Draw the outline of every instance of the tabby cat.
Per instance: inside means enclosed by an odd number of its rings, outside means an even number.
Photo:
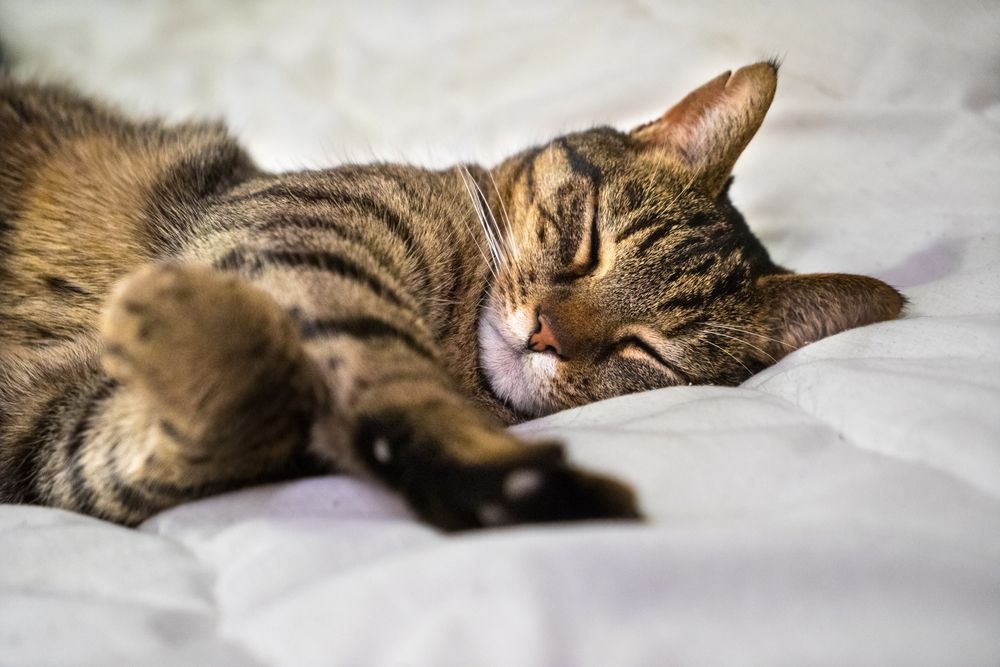
[[[726,195],[732,166],[760,125],[774,95],[777,66],[761,62],[712,79],[655,121],[625,133],[602,127],[560,137],[486,168],[470,164],[440,171],[384,163],[276,175],[262,172],[220,125],[135,121],[65,89],[0,78],[0,501],[58,506],[130,525],[184,501],[257,483],[337,470],[375,480],[401,493],[419,516],[444,529],[541,521],[639,516],[635,497],[626,484],[571,466],[557,443],[524,444],[504,426],[607,397],[672,385],[739,383],[789,352],[824,335],[898,316],[904,300],[892,287],[872,278],[840,274],[796,275],[772,263]]]

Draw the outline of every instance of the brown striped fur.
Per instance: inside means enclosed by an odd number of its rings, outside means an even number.
[[[762,121],[774,93],[776,66],[764,62],[719,76],[658,119],[627,134],[604,127],[572,134],[514,156],[489,170],[473,165],[441,171],[381,164],[275,175],[260,171],[221,126],[137,122],[61,88],[0,79],[0,501],[45,503],[131,524],[178,502],[254,483],[337,469],[372,478],[399,491],[424,519],[448,529],[531,521],[639,516],[631,490],[617,481],[572,467],[557,444],[525,445],[504,430],[506,424],[607,397],[681,383],[735,384],[811,339],[898,315],[903,299],[887,285],[864,276],[796,276],[774,265],[729,200],[725,188],[733,164]]]

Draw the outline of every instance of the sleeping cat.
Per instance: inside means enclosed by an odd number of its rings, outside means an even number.
[[[873,278],[840,274],[796,275],[772,263],[726,195],[732,166],[762,122],[776,89],[776,64],[758,63],[720,76],[694,91],[660,118],[626,133],[603,127],[563,136],[515,155],[490,169],[471,164],[441,171],[381,163],[283,174],[262,173],[220,125],[135,121],[62,88],[0,80],[0,501],[65,507],[132,526],[176,503],[252,484],[335,470],[370,478],[399,492],[421,518],[446,529],[553,520],[638,517],[637,503],[627,485],[569,464],[558,443],[523,444],[504,426],[607,397],[674,385],[739,383],[797,347],[842,330],[898,316],[904,300],[893,288]]]

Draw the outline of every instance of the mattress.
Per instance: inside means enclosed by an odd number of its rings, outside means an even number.
[[[0,2],[0,30],[22,73],[68,80],[133,110],[180,118],[194,114],[224,116],[262,164],[277,169],[330,165],[349,160],[396,159],[437,166],[475,157],[487,162],[570,129],[605,123],[625,128],[656,116],[688,90],[724,70],[775,55],[784,59],[775,106],[737,168],[732,196],[777,262],[800,271],[845,271],[877,276],[902,290],[911,301],[904,318],[835,335],[799,350],[738,387],[678,387],[617,398],[520,425],[520,434],[561,438],[580,464],[617,475],[636,486],[649,521],[522,527],[446,536],[415,521],[395,496],[367,483],[336,475],[250,489],[172,508],[132,530],[61,510],[0,505],[0,666],[79,665],[611,666],[616,665],[1000,665],[1000,90],[1000,6],[992,3],[508,2],[504,3],[310,2],[125,3],[57,1],[44,3]]]

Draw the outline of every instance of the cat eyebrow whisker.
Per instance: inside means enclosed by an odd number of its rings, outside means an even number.
[[[495,267],[499,270],[502,258],[487,216],[487,211],[484,207],[484,198],[481,190],[475,180],[471,175],[467,168],[463,167],[464,181],[477,214],[477,217],[483,230],[489,252],[493,258]],[[475,186],[476,192],[471,191]]]
[[[485,235],[490,253],[493,258],[494,272],[494,277],[498,282],[501,275],[513,281],[514,277],[511,272],[511,264],[508,260],[504,247],[500,240],[501,234],[495,217],[481,188],[476,180],[464,165],[461,168],[463,172],[463,180],[478,216],[479,221]],[[473,186],[477,192],[471,191]]]
[[[769,353],[764,349],[752,344],[741,338],[715,330],[709,327],[709,328],[704,329],[709,333],[736,341],[742,344],[759,351],[770,359],[772,363],[776,363],[777,360]]]
[[[477,218],[484,230],[486,229],[479,206],[468,182],[472,178],[465,167],[460,165],[456,169],[466,189],[468,195],[473,205],[473,209],[476,214]],[[463,216],[462,220],[473,239],[479,252],[493,277],[495,282],[499,282],[499,277],[494,266],[494,261],[490,260],[479,241],[478,237],[473,231],[467,220]],[[487,232],[487,242],[489,242],[489,235]]]
[[[501,212],[503,221],[507,230],[506,239],[506,243],[508,247],[512,252],[515,262],[520,262],[520,257],[519,250],[514,237],[513,230],[507,210],[501,194],[494,178],[492,172],[487,172],[489,176],[501,207]]]
[[[499,269],[501,257],[493,232],[492,228],[487,217],[487,211],[484,207],[484,199],[483,194],[476,181],[467,168],[463,167],[466,186],[469,191],[487,242],[490,253]],[[473,186],[477,192],[472,192]]]
[[[466,168],[471,182],[475,187],[478,194],[477,203],[479,210],[483,212],[481,219],[493,252],[497,259],[499,270],[511,280],[515,279],[511,271],[511,264],[507,249],[503,241],[503,236],[496,218],[482,189],[477,180],[473,178]]]

